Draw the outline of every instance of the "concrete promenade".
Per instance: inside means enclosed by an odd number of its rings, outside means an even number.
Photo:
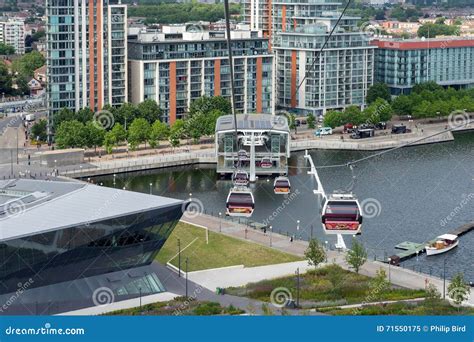
[[[237,223],[224,220],[221,222],[219,218],[202,214],[195,217],[186,217],[182,220],[188,223],[207,228],[212,231],[221,233],[232,237],[249,241],[295,255],[302,256],[308,245],[307,241],[296,240],[292,242],[285,236],[275,233],[270,233],[268,230],[265,235],[262,231],[253,229]],[[378,269],[384,269],[388,276],[392,284],[408,288],[417,289],[423,289],[429,283],[434,284],[442,295],[443,293],[443,279],[396,266],[392,266],[386,263],[368,260],[361,269],[360,273],[371,277],[375,276]],[[327,252],[328,262],[333,262],[339,265],[345,269],[349,269],[349,265],[345,262],[345,252],[330,250]],[[474,296],[471,289],[471,295],[469,299],[465,304],[474,307]],[[448,296],[447,291],[447,287],[450,281],[446,280],[446,296]]]

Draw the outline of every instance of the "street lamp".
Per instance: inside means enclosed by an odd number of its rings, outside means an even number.
[[[296,271],[297,281],[297,285],[296,289],[297,293],[296,298],[296,306],[298,309],[299,305],[300,289],[300,274],[299,269],[298,267]]]
[[[219,212],[219,232],[221,232],[222,228],[222,214],[223,213]]]
[[[116,175],[114,172],[113,177],[113,185],[115,189],[116,183]]]
[[[327,254],[329,249],[328,248],[328,242],[326,239],[325,243],[326,255],[326,256],[325,260],[326,259],[325,261],[327,262],[327,258],[328,258]]]
[[[150,191],[150,195],[152,195],[152,183],[149,183]]]
[[[446,299],[446,267],[447,257],[445,257],[443,263],[443,299]]]
[[[297,226],[296,229],[297,227],[297,232],[299,232],[300,228],[300,220],[295,221],[297,222]]]
[[[178,246],[178,272],[179,270],[178,274],[178,277],[182,276],[181,275],[181,248],[180,239],[177,240]]]
[[[389,283],[391,283],[391,262],[392,260],[389,256],[388,261],[389,277]]]
[[[270,232],[270,247],[272,247],[272,226],[271,225],[269,226]]]
[[[185,288],[186,298],[188,298],[188,257],[186,257],[185,262],[185,269],[186,273],[185,280]]]

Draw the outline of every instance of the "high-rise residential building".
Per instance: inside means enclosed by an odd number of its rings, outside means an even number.
[[[154,99],[163,110],[165,119],[170,123],[184,117],[192,101],[202,96],[221,96],[231,98],[230,72],[225,31],[210,31],[201,26],[189,25],[171,25],[162,27],[162,31],[144,31],[129,39],[129,97],[131,102],[139,103],[147,99]],[[263,37],[262,31],[251,31],[247,25],[239,26],[231,32],[234,60],[235,90],[235,109],[241,113],[271,113],[273,109],[273,57],[269,51],[269,40]]]
[[[262,30],[265,37],[271,38],[272,28],[272,0],[243,0],[243,19],[245,23],[249,24],[252,30]]]
[[[0,21],[0,43],[2,43],[11,46],[15,49],[16,54],[25,54],[25,25],[23,21],[19,19],[11,18],[4,21]]]
[[[357,25],[359,18],[347,16],[343,17],[330,40],[320,55],[320,49],[336,24],[340,14],[337,10],[340,4],[331,0],[286,0],[282,2],[273,1],[273,49],[275,54],[276,72],[276,95],[277,107],[304,114],[310,112],[317,115],[324,114],[327,110],[344,108],[350,105],[364,106],[368,88],[373,84],[374,62],[374,53],[375,47],[370,45],[368,37],[361,32]]]
[[[409,94],[414,84],[430,81],[434,81],[440,85],[457,88],[474,87],[474,45],[474,37],[450,37],[448,38],[402,40],[392,39],[374,40],[371,44],[377,46],[375,64],[375,75],[376,81],[386,83],[390,88],[392,95]]]
[[[100,110],[106,104],[117,106],[127,101],[127,6],[121,4],[119,0],[47,0],[46,4],[47,26],[47,51],[48,101],[51,114],[64,107],[76,110],[87,107],[93,110]]]

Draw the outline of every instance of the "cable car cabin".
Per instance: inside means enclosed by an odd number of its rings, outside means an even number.
[[[252,192],[248,189],[244,187],[241,188],[237,187],[233,187],[229,192],[226,204],[226,214],[230,216],[241,217],[251,217],[255,207],[255,203],[254,198]]]
[[[329,197],[324,204],[322,212],[322,223],[326,234],[339,234],[356,235],[361,233],[362,219],[360,204],[354,196],[347,194],[337,194]]]
[[[260,163],[260,167],[263,168],[272,168],[273,164],[270,158],[262,158]]]
[[[232,180],[235,186],[247,186],[249,183],[249,176],[247,172],[243,170],[236,170],[232,176]]]
[[[277,177],[274,182],[274,193],[277,194],[286,194],[290,193],[291,187],[289,179],[286,177]]]

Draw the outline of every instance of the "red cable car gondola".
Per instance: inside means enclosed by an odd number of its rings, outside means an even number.
[[[362,214],[359,202],[352,194],[333,194],[324,203],[322,211],[322,222],[324,230],[326,234],[339,234],[356,235],[361,233],[362,221]]]
[[[253,213],[255,207],[255,203],[254,198],[252,192],[248,188],[244,187],[233,187],[229,192],[226,203],[226,214],[230,216],[237,217],[250,217]]]

